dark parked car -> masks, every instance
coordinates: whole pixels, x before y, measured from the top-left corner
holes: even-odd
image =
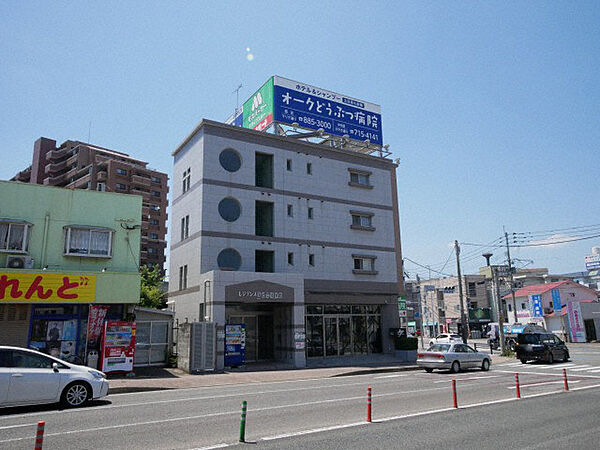
[[[540,332],[530,333],[525,332],[518,335],[515,347],[517,358],[524,364],[529,360],[543,360],[551,364],[556,360],[564,362],[569,361],[569,352],[567,347],[563,341],[553,334],[548,332],[542,333]]]

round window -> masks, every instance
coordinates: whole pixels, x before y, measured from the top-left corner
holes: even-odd
[[[219,158],[220,163],[224,169],[230,172],[235,172],[240,169],[241,165],[241,159],[239,153],[231,148],[227,148],[220,153]]]
[[[232,248],[228,248],[221,251],[218,256],[217,261],[219,268],[223,270],[238,270],[241,265],[241,256],[238,251]]]
[[[230,197],[226,197],[219,202],[218,206],[218,210],[221,217],[225,220],[229,222],[233,222],[237,220],[241,213],[241,206],[238,200],[234,198]]]

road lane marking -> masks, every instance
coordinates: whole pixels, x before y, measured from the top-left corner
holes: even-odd
[[[596,368],[592,370],[589,370],[589,372],[593,373],[600,372],[600,368]]]
[[[520,371],[517,373],[522,374],[538,375],[551,376],[558,376],[562,377],[562,373],[539,372],[527,371]],[[589,378],[600,379],[600,376],[592,375],[588,375],[584,378]],[[498,371],[498,372],[509,373],[513,374],[516,372],[505,370],[507,371],[499,370]]]
[[[38,424],[36,423],[33,423],[29,424],[19,424],[15,425],[5,426],[0,427],[0,430],[12,429],[17,428],[30,427],[34,427]]]
[[[571,368],[568,370],[571,372],[583,371],[587,371],[594,368],[595,367],[586,366],[588,367]]]
[[[496,378],[501,376],[499,375],[491,375],[489,376],[470,377],[462,378],[456,378],[456,382],[460,381],[475,380],[483,379]],[[448,380],[442,380],[434,381],[434,383],[448,383],[452,381],[451,379],[446,379]]]
[[[526,387],[531,387],[544,385],[551,384],[561,384],[565,381],[561,380],[560,381],[540,382],[537,383],[521,384],[520,385],[521,388]],[[569,384],[578,383],[582,380],[569,380]],[[515,389],[516,387],[514,386],[510,386],[506,388],[509,389]]]
[[[560,364],[550,368],[553,369],[559,369],[573,367],[577,366],[577,364],[573,363],[567,363],[565,364]]]
[[[397,374],[393,375],[389,375],[373,377],[376,379],[394,378],[403,377],[407,376],[407,374]]]

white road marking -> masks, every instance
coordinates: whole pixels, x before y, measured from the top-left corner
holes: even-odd
[[[520,384],[520,388],[538,386],[550,384],[561,384],[565,381],[560,380],[562,381],[557,381],[543,382],[527,384]],[[569,384],[578,383],[582,380],[575,380],[573,381],[569,381]],[[516,387],[514,386],[510,386],[506,388],[509,389],[516,389]]]
[[[495,378],[500,377],[500,375],[492,375],[488,376],[471,377],[461,378],[457,378],[456,380],[457,382],[461,381],[474,380],[484,379]],[[434,383],[448,383],[452,381],[451,379],[445,379],[447,380],[442,380],[434,381]]]
[[[587,365],[589,366],[583,367],[583,366],[576,368],[571,368],[570,367],[569,372],[586,371],[591,370],[589,369],[594,369],[594,367]]]
[[[593,373],[600,372],[600,368],[594,368],[593,370],[589,370],[589,372]]]
[[[536,375],[553,376],[558,376],[563,377],[562,373],[539,372],[530,371],[521,371],[517,372],[521,375],[522,374]],[[600,376],[593,375],[589,375],[585,377],[588,378],[595,378],[600,379]],[[497,370],[497,372],[509,373],[513,374],[516,372],[509,371]]]
[[[503,367],[505,366],[509,367],[510,366],[515,366],[523,364],[519,362],[517,363],[507,363],[496,365],[499,367]]]
[[[553,367],[550,368],[552,369],[559,369],[573,367],[577,366],[577,364],[573,363],[566,363],[562,364],[556,365]]]
[[[389,375],[373,377],[376,379],[393,378],[404,377],[408,375],[406,374],[397,374],[393,375]]]
[[[6,426],[0,427],[0,430],[12,429],[16,428],[31,427],[29,426],[33,427],[37,425],[37,423],[32,423],[28,424],[22,424]]]

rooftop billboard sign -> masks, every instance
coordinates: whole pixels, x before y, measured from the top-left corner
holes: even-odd
[[[243,127],[261,131],[266,129],[274,122],[315,130],[323,129],[324,133],[342,136],[346,135],[351,139],[361,141],[368,141],[377,145],[382,145],[381,116],[380,106],[361,100],[277,76],[273,76],[243,104]]]
[[[592,254],[594,255],[589,255],[585,257],[585,262],[586,270],[591,270],[600,269],[600,255]]]

